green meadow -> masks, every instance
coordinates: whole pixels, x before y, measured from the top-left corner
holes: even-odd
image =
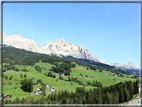
[[[21,86],[20,81],[26,78],[31,79],[33,78],[33,83],[40,79],[41,79],[43,83],[47,83],[50,87],[46,88],[46,96],[49,96],[47,95],[53,92],[49,91],[50,88],[55,87],[56,91],[65,90],[72,92],[71,91],[75,92],[76,87],[85,87],[86,90],[92,89],[97,87],[89,85],[86,86],[80,85],[76,82],[71,82],[63,80],[58,80],[59,76],[56,76],[56,78],[46,76],[45,73],[47,74],[51,68],[54,65],[47,63],[38,62],[33,66],[15,65],[15,67],[19,68],[21,70],[20,71],[9,70],[3,73],[4,76],[8,76],[8,79],[3,78],[3,93],[6,94],[12,95],[12,97],[7,99],[9,99],[13,100],[17,97],[21,98],[25,97],[30,98],[37,98],[37,99],[41,97],[41,95],[29,95],[29,92],[24,92],[21,88]],[[107,71],[99,72],[98,68],[96,71],[92,70],[88,70],[82,66],[76,64],[76,67],[71,70],[70,76],[64,76],[64,79],[68,79],[68,77],[79,77],[81,72],[81,76],[82,75],[84,76],[76,79],[83,81],[81,82],[89,82],[94,83],[92,82],[97,80],[97,81],[101,82],[103,86],[108,86],[122,82],[126,80],[126,81],[130,81],[130,80],[134,81],[135,79],[128,78],[124,77],[119,77],[109,76],[109,74],[113,74],[116,75],[113,73],[111,73]],[[42,69],[41,73],[35,70],[34,66],[36,65],[37,66],[41,66],[42,68]],[[37,87],[38,88],[43,87],[40,85],[33,85],[34,89],[32,90],[35,91]],[[21,69],[23,69],[25,68],[30,72],[23,72]],[[88,78],[84,75],[90,76],[94,76],[97,78]],[[9,79],[12,74],[12,80],[9,80]],[[23,75],[22,79],[20,75],[21,74]],[[26,74],[26,77],[23,76]]]

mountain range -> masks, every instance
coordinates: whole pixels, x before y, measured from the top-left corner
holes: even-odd
[[[50,42],[46,44],[41,44],[40,46],[36,45],[35,41],[33,40],[24,38],[19,35],[15,35],[9,36],[4,33],[3,34],[3,44],[12,46],[18,48],[23,49],[34,52],[42,53],[50,55],[55,55],[60,57],[65,56],[71,56],[75,58],[79,58],[80,60],[80,58],[90,60],[92,60],[96,62],[107,64],[103,59],[99,59],[96,55],[93,56],[91,52],[84,47],[83,46],[75,45],[66,41],[62,38],[56,40],[52,42]],[[122,65],[119,63],[110,63],[109,65],[118,67],[119,68],[126,70],[138,70],[138,69],[134,63],[132,62],[128,62],[130,63],[124,63],[126,64]]]

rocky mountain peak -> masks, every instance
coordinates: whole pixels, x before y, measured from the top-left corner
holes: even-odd
[[[136,69],[137,68],[135,64],[131,61],[132,62],[126,63],[122,66],[126,68],[129,69]]]
[[[62,42],[60,43],[68,42],[66,41],[62,38],[56,40],[53,42]]]
[[[46,44],[42,44],[39,46],[36,45],[34,40],[27,39],[23,38],[19,35],[17,35],[7,36],[5,33],[3,37],[4,44],[12,46],[17,48],[24,49],[30,51],[41,53],[47,54],[49,55],[53,54],[59,56],[63,55],[64,56],[72,56],[76,58],[80,58],[84,59],[93,60],[98,62],[105,63],[105,61],[101,59],[100,60],[97,56],[93,56],[91,52],[84,47],[82,46],[77,45],[77,44],[75,45],[66,41],[62,38],[56,40],[52,42],[50,42]]]
[[[122,65],[119,63],[118,62],[114,63],[110,63],[110,65],[115,66],[119,68],[130,69],[137,69],[136,65],[131,61],[132,62],[126,63],[125,63]]]

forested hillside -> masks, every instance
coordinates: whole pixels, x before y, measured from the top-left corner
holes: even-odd
[[[96,62],[88,60],[78,59],[71,57],[72,56],[64,57],[60,58],[55,56],[51,56],[44,54],[35,53],[30,51],[22,50],[24,49],[19,49],[12,47],[3,47],[3,62],[6,63],[10,63],[11,65],[15,64],[22,65],[29,65],[33,66],[35,63],[39,61],[51,63],[59,62],[68,60],[71,61],[78,63],[80,65],[87,66],[91,69],[95,70],[97,68],[101,70],[112,71],[113,73],[117,73],[128,74],[128,75],[133,74],[129,72],[115,67],[104,64],[103,64]]]
[[[65,59],[76,62],[77,63],[80,65],[85,65],[91,67],[91,65],[94,65],[98,67],[96,68],[99,68],[101,70],[111,71],[115,73],[119,73],[128,74],[128,75],[132,74],[132,73],[119,68],[114,67],[116,66],[110,66],[102,63],[91,61],[93,60],[82,59],[78,59],[74,58],[71,56],[66,56],[68,57],[62,56],[63,59]]]

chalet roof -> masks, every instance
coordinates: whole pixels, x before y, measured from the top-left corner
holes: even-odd
[[[9,97],[11,95],[6,95],[8,94],[4,95],[4,97]]]

